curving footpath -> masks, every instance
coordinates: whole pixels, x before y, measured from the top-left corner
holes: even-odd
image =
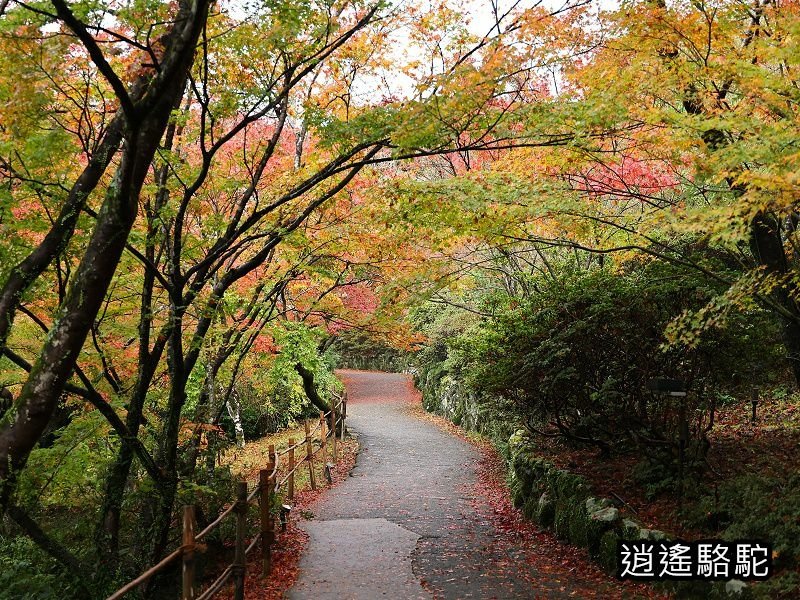
[[[521,550],[508,550],[508,545],[496,543],[503,534],[469,505],[475,494],[477,450],[426,421],[416,418],[408,408],[414,397],[410,378],[404,375],[359,371],[340,371],[349,393],[348,428],[358,436],[362,449],[351,477],[324,495],[314,506],[314,518],[302,524],[310,537],[309,546],[301,559],[299,579],[287,597],[294,600],[318,599],[515,598],[546,598],[587,597],[567,583],[575,573],[539,573]]]

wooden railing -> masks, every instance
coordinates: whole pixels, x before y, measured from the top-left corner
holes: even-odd
[[[332,460],[337,461],[337,428],[344,441],[347,400],[346,392],[341,397],[336,393],[333,411],[319,412],[319,420],[313,429],[306,419],[304,438],[298,442],[290,438],[286,449],[276,452],[274,445],[270,445],[267,467],[259,471],[258,485],[248,494],[248,481],[242,480],[237,483],[236,500],[202,531],[195,533],[195,505],[183,506],[182,545],[158,563],[112,594],[107,600],[116,600],[144,584],[178,560],[182,561],[181,600],[209,600],[221,591],[229,581],[233,580],[235,600],[244,600],[247,558],[260,541],[262,550],[262,577],[268,577],[271,571],[271,553],[275,538],[275,515],[272,510],[273,497],[285,487],[287,499],[293,500],[295,491],[295,473],[304,464],[308,464],[310,485],[315,491],[317,484],[314,469],[315,456],[320,453],[325,475],[329,483],[333,482],[327,458],[328,444],[330,437]],[[231,515],[236,516],[236,533],[234,559],[204,591],[198,592],[195,574],[195,557],[199,543]],[[260,530],[247,545],[247,515],[249,506],[258,499]],[[281,459],[286,456],[288,471],[279,479]],[[301,459],[297,462],[295,452],[305,450]],[[318,449],[313,449],[316,434],[319,440]],[[286,515],[280,515],[282,522]]]

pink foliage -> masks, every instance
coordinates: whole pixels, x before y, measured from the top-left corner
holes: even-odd
[[[279,347],[276,345],[273,337],[267,334],[261,333],[256,338],[253,343],[253,351],[264,354],[275,354]]]
[[[345,307],[351,310],[364,314],[372,314],[378,306],[378,297],[369,285],[363,283],[347,286],[340,289],[338,294]]]
[[[343,287],[338,289],[336,293],[347,311],[353,313],[358,316],[367,316],[373,314],[378,307],[379,303],[378,297],[369,285],[365,283],[360,283]],[[327,326],[329,333],[333,334],[350,328],[351,326],[345,322],[338,320],[332,320]]]
[[[617,196],[651,196],[677,187],[680,182],[674,167],[665,160],[647,160],[625,155],[619,162],[599,164],[569,177],[569,179],[576,189],[586,192],[594,196],[606,195]]]

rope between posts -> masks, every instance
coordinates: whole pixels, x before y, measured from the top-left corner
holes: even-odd
[[[288,481],[292,474],[294,474],[298,467],[298,466],[303,463],[298,463],[298,465],[297,465],[286,474],[285,477],[276,483],[276,492],[281,487]]]
[[[233,565],[229,565],[217,579],[201,594],[195,600],[208,600],[221,590],[224,585],[228,582],[233,573]]]
[[[260,536],[255,536],[251,542],[248,546],[245,551],[245,555],[247,556],[255,547],[260,540]]]
[[[267,476],[271,478],[277,476],[278,470],[280,463],[279,455],[276,452],[275,457],[275,461],[273,470]],[[253,491],[248,495],[247,500],[248,505],[253,499],[259,496],[261,490],[260,485],[255,487]]]
[[[139,586],[147,581],[161,570],[165,566],[174,560],[182,556],[183,552],[182,546],[163,559],[158,563],[146,571],[113,594],[106,600],[115,600],[122,597],[123,595]]]
[[[315,433],[320,430],[321,426],[321,422],[319,421],[318,421],[316,426],[312,429],[310,430],[309,435],[313,435]]]
[[[313,464],[314,457],[324,448],[328,438],[335,438],[338,426],[344,424],[344,416],[340,410],[346,402],[346,393],[341,396],[334,392],[333,395],[338,401],[331,410],[324,412],[314,428],[301,440],[279,452],[273,452],[270,457],[274,461],[271,470],[267,475],[267,482],[273,481],[274,485],[265,489],[272,493],[277,493],[297,470],[306,463]],[[187,551],[191,551],[192,545],[185,545],[178,548],[155,565],[115,592],[106,600],[117,600],[127,593],[145,583],[165,567],[177,559],[186,556]],[[283,478],[279,479],[280,457],[309,444],[317,446],[316,450],[304,455]],[[231,564],[222,573],[206,590],[197,596],[195,600],[208,600],[214,597],[231,578],[235,574],[237,565]],[[223,521],[240,507],[240,501],[236,500],[201,531],[191,537],[194,543],[201,541]],[[245,505],[249,505],[264,491],[260,483],[246,496]],[[313,437],[326,424],[330,415],[334,415],[333,426],[326,431],[324,440],[319,440]],[[255,536],[245,550],[246,557],[262,539],[262,535]]]
[[[251,493],[247,496],[246,501],[249,505],[253,499],[258,496],[261,491],[259,486],[256,486]]]
[[[294,445],[290,446],[283,450],[277,453],[278,456],[282,456],[286,454],[290,451],[298,448],[305,444],[305,439],[301,439],[301,441],[295,443]]]
[[[221,521],[235,510],[236,506],[236,502],[234,502],[224,511],[210,524],[208,526],[195,536],[195,540],[199,541],[214,529]]]
[[[305,454],[280,480],[276,482],[275,490],[277,491],[284,486],[284,485],[296,471],[304,465],[308,460]],[[285,451],[280,453],[282,455],[286,453],[290,449],[295,449],[305,445],[307,440],[303,439],[301,441],[291,446]],[[318,445],[316,449],[312,453],[312,458],[320,451],[322,446]],[[343,419],[340,417],[336,422],[337,425],[342,423]],[[329,431],[327,437],[333,437],[333,431]],[[319,444],[319,440],[314,439],[311,443]]]

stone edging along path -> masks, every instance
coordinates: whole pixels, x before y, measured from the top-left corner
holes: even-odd
[[[622,540],[642,540],[659,541],[673,538],[667,533],[645,527],[633,519],[623,517],[610,499],[593,497],[588,481],[582,476],[561,469],[535,454],[532,444],[521,431],[509,439],[508,452],[510,488],[515,506],[522,509],[525,516],[541,526],[553,529],[558,538],[587,549],[591,558],[600,563],[607,571],[617,573],[617,543]],[[742,597],[747,587],[744,582],[734,580],[728,583],[720,582],[687,581],[683,582],[668,581],[654,584],[680,597],[695,598],[723,598],[733,596]]]
[[[536,453],[535,445],[523,429],[511,436],[503,454],[507,464],[509,484],[515,506],[522,509],[526,517],[540,526],[552,530],[559,539],[588,550],[589,556],[609,573],[617,573],[617,542],[621,540],[646,540],[657,541],[675,538],[668,533],[648,528],[633,519],[623,517],[612,501],[594,496],[589,483],[584,477],[559,468]],[[489,401],[466,388],[457,378],[449,374],[442,376],[435,371],[423,371],[414,373],[415,382],[423,394],[423,405],[430,411],[467,429],[487,433],[492,430],[492,425],[480,403]],[[713,584],[701,581],[661,582],[655,584],[659,589],[681,598],[725,598],[736,597],[742,600],[748,595],[749,587],[743,582],[735,580],[727,583],[719,582]]]

